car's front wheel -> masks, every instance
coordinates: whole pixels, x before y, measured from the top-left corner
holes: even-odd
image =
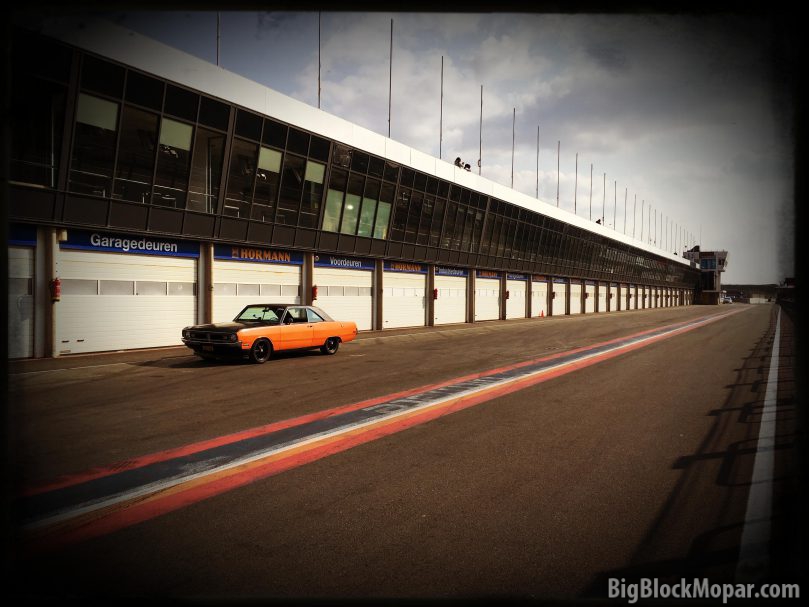
[[[339,338],[332,337],[327,339],[323,346],[322,345],[320,349],[322,353],[328,355],[332,355],[336,353],[339,348],[340,342]]]
[[[272,353],[272,347],[269,341],[265,339],[259,339],[254,342],[249,352],[249,357],[252,362],[259,364],[266,362],[270,357]]]

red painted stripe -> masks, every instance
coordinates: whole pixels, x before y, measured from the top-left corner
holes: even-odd
[[[566,364],[556,369],[540,371],[533,375],[491,388],[394,419],[382,419],[375,425],[362,428],[347,436],[294,453],[284,458],[253,466],[248,465],[244,471],[216,478],[210,482],[201,484],[160,497],[138,501],[100,513],[97,518],[73,527],[66,525],[52,534],[39,536],[26,543],[26,551],[30,553],[52,550],[64,545],[97,537],[183,508],[197,502],[326,457],[476,405],[526,388],[618,356],[656,342],[693,330],[702,325],[690,325],[656,337],[609,352],[602,353],[587,359]],[[711,322],[732,314],[709,316]]]
[[[63,476],[50,483],[25,489],[21,493],[23,498],[67,487],[156,463],[180,457],[258,436],[269,434],[281,430],[343,413],[376,405],[386,401],[409,396],[461,382],[531,365],[569,355],[592,348],[605,346],[628,339],[642,336],[660,329],[653,328],[594,344],[587,345],[546,356],[454,378],[439,383],[422,386],[345,405],[253,428],[123,461],[108,466],[96,467],[78,474]],[[722,315],[708,315],[700,319],[685,321],[668,326],[672,328],[697,322],[712,317],[718,318]]]

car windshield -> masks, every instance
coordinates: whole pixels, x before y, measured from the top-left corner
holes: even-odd
[[[285,309],[284,307],[256,306],[248,306],[233,320],[240,322],[262,322],[270,324],[278,324]]]

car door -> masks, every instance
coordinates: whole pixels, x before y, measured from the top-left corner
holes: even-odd
[[[313,337],[313,324],[309,322],[306,307],[301,307],[289,306],[282,320],[282,324],[280,328],[280,337],[281,345],[284,350],[291,349],[312,347]]]
[[[333,323],[326,321],[312,309],[307,309],[308,317],[310,322],[313,326],[313,346],[322,346],[328,338],[334,336],[333,329]]]

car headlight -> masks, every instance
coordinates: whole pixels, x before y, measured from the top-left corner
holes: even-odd
[[[236,342],[238,338],[237,334],[233,333],[228,336],[229,341],[234,342]]]
[[[183,330],[182,332],[182,336],[185,338],[189,338],[190,336],[190,331],[186,330]]]

